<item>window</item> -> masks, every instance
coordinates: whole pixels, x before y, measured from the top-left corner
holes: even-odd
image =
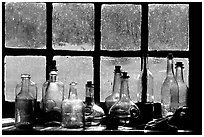
[[[194,16],[199,14],[201,6],[197,3],[128,3],[105,3],[100,2],[84,3],[53,3],[49,2],[43,3],[16,3],[3,3],[3,22],[3,34],[5,34],[3,41],[4,83],[3,102],[3,117],[13,116],[15,110],[9,111],[5,109],[9,105],[14,107],[13,99],[12,88],[16,83],[15,82],[20,80],[20,72],[25,71],[31,73],[31,79],[39,85],[39,90],[41,90],[40,83],[42,84],[49,77],[48,67],[54,58],[57,62],[57,66],[59,70],[59,79],[65,84],[66,88],[71,81],[77,81],[80,98],[84,100],[85,84],[87,80],[93,80],[95,85],[95,101],[98,103],[103,103],[106,96],[111,93],[113,76],[114,65],[122,65],[123,70],[127,71],[130,75],[130,96],[134,100],[137,76],[141,69],[142,64],[141,57],[148,54],[149,58],[149,67],[152,72],[155,79],[155,85],[154,89],[157,103],[160,101],[159,95],[162,81],[165,76],[167,54],[171,52],[175,56],[175,61],[180,60],[184,62],[185,72],[184,70],[185,81],[189,86],[190,91],[189,93],[190,97],[189,101],[191,106],[195,106],[194,99],[197,98],[201,102],[201,90],[196,93],[192,90],[198,86],[200,89],[201,84],[196,82],[195,75],[199,74],[198,67],[194,67],[198,65],[198,57],[192,56],[192,53],[199,53],[201,45],[200,30],[195,27],[201,27],[200,20]]]

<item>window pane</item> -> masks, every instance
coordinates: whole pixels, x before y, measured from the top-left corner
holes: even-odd
[[[151,71],[154,78],[154,94],[155,102],[160,102],[161,100],[161,87],[163,82],[166,77],[167,63],[167,59],[165,58],[155,58],[149,57],[148,59],[148,63],[150,71]],[[188,78],[189,74],[189,62],[187,58],[174,58],[174,67],[173,65],[174,70],[174,74],[176,74],[175,66],[176,62],[180,61],[183,62],[184,66],[184,71],[183,73],[184,77],[184,81],[187,85],[188,87],[189,85],[188,81],[189,82]]]
[[[101,48],[104,50],[136,50],[140,49],[141,41],[141,6],[139,5],[125,4],[119,4],[115,5],[111,4],[111,5],[104,4],[103,6],[102,4],[102,23],[101,21],[102,37]]]
[[[41,56],[6,56],[4,61],[5,65],[5,96],[7,101],[14,101],[15,99],[15,88],[17,84],[21,82],[21,74],[24,73],[29,73],[31,76],[31,81],[33,81],[36,85],[37,83],[38,93],[38,101],[41,100],[42,94],[42,85],[45,81],[46,80],[45,67],[45,57]]]
[[[43,3],[32,3],[20,2],[12,3],[14,2],[10,3],[6,3],[5,6],[5,45],[6,47],[19,48],[45,48],[46,40],[46,5]]]
[[[115,65],[119,65],[121,66],[123,71],[127,71],[129,76],[130,76],[129,81],[129,86],[130,96],[133,101],[136,101],[136,92],[137,86],[136,84],[138,75],[140,74],[141,66],[140,62],[140,58],[135,58],[125,57],[121,58],[105,57],[101,57],[101,64],[100,81],[101,97],[101,101],[105,101],[105,98],[111,94],[112,92],[113,87],[114,71]]]
[[[72,81],[77,82],[77,89],[78,97],[83,100],[85,100],[85,85],[88,80],[94,81],[93,80],[93,58],[91,57],[80,57],[62,56],[55,56],[54,59],[56,62],[58,70],[58,77],[60,81],[64,83],[65,87],[65,97],[69,97],[68,96],[69,85]]]
[[[94,40],[94,5],[92,4],[87,4],[71,3],[65,4],[59,3],[55,4],[53,4],[53,17],[52,21],[53,29],[53,47],[54,49],[73,50],[87,50],[85,51],[93,50]]]
[[[152,50],[188,50],[189,48],[189,5],[187,4],[150,4],[149,7],[149,49]]]

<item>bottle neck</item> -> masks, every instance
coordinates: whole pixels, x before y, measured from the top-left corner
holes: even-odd
[[[72,84],[70,84],[69,94],[68,99],[78,99],[77,93],[77,89],[76,85]]]
[[[56,82],[58,79],[57,75],[57,71],[51,71],[50,74],[50,79],[49,77],[50,82]]]
[[[120,100],[125,100],[130,99],[129,93],[129,89],[128,80],[127,78],[121,78],[121,83],[120,96]]]
[[[94,103],[94,91],[93,87],[86,86],[86,94],[85,103],[88,105],[94,105],[95,101]]]
[[[115,94],[120,92],[120,89],[121,80],[120,76],[121,78],[121,73],[117,73],[115,72],[113,85],[113,89],[112,93]]]
[[[173,59],[168,59],[167,62],[167,76],[173,76],[174,75],[173,68]]]
[[[176,77],[177,81],[181,81],[184,82],[183,75],[183,68],[181,67],[176,67]]]
[[[23,89],[21,91],[22,93],[29,92],[29,88],[30,78],[22,78],[22,85],[21,89]]]

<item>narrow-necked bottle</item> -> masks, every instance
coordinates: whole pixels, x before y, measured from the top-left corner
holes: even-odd
[[[182,106],[187,106],[187,96],[188,88],[184,81],[183,76],[183,68],[184,70],[183,63],[181,62],[177,62],[176,65],[176,78],[179,88],[179,105]]]
[[[61,105],[63,100],[64,94],[64,84],[58,80],[56,64],[56,62],[57,61],[53,60],[50,68],[49,79],[49,80],[44,83],[42,89],[42,99],[44,115],[45,125],[50,126],[56,126],[61,125]]]
[[[20,84],[17,84],[15,91],[16,96],[15,99],[15,126],[18,128],[31,128],[33,127],[35,123],[36,113],[37,94],[37,87],[35,83],[30,80],[30,74],[21,74],[21,76],[22,80]]]
[[[106,96],[105,103],[106,107],[109,112],[110,107],[116,102],[119,100],[120,90],[121,80],[120,76],[121,78],[121,66],[115,66],[114,76],[113,85],[112,94],[107,97]]]
[[[151,104],[154,100],[154,93],[153,89],[154,90],[153,83],[154,79],[153,76],[148,67],[148,61],[147,57],[143,57],[143,62],[141,74],[139,75],[138,80],[137,96],[136,99],[137,97],[137,102],[144,102],[142,103],[151,102]]]
[[[167,70],[166,77],[161,88],[161,98],[162,112],[162,116],[165,116],[173,114],[179,106],[179,91],[178,84],[174,75],[173,66],[173,55],[171,54],[169,54],[167,58]]]
[[[128,77],[127,72],[122,72],[121,81],[120,96],[118,101],[110,108],[109,112],[109,116],[112,120],[111,121],[114,121],[118,123],[113,123],[118,125],[116,126],[128,126],[128,125],[130,122],[131,118],[136,118],[138,117],[140,113],[139,109],[136,104],[132,101],[129,95],[129,87],[128,83],[129,75]],[[117,119],[115,120],[112,119]]]
[[[92,81],[87,81],[86,87],[86,91],[85,106],[85,126],[93,126],[100,125],[102,119],[105,114],[103,109],[95,103],[94,96],[94,84],[93,86]]]
[[[68,128],[83,128],[84,126],[84,106],[83,101],[78,98],[77,93],[77,83],[75,82],[71,82],[70,85],[68,98],[63,100],[62,105],[62,126]]]

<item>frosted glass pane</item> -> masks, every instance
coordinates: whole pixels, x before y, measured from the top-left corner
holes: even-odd
[[[167,63],[167,59],[165,58],[155,58],[149,57],[148,60],[149,68],[152,73],[152,74],[154,78],[154,94],[155,102],[160,102],[161,100],[161,87],[163,82],[166,77]],[[183,72],[184,77],[184,81],[187,85],[188,86],[189,86],[189,82],[188,78],[189,74],[189,62],[187,58],[174,58],[174,67],[173,65],[174,70],[174,74],[176,74],[175,66],[176,62],[180,61],[183,62],[184,66],[184,74]]]
[[[4,60],[5,66],[5,89],[5,96],[7,101],[14,101],[15,99],[15,92],[14,90],[17,84],[21,82],[21,74],[24,73],[29,73],[31,76],[31,81],[33,81],[36,85],[37,83],[38,93],[38,101],[41,100],[42,94],[42,85],[45,81],[46,80],[45,65],[45,57],[39,56],[6,56]]]
[[[92,57],[80,57],[62,56],[55,56],[54,59],[56,62],[58,70],[58,76],[59,80],[63,82],[65,86],[65,96],[68,97],[69,84],[74,81],[75,82],[77,82],[78,97],[83,100],[85,100],[85,85],[88,80],[94,81],[93,80],[93,61]]]
[[[127,71],[129,76],[130,76],[129,80],[129,84],[130,96],[133,101],[136,101],[136,92],[137,86],[136,84],[138,75],[140,74],[141,66],[140,62],[140,58],[132,58],[128,57],[119,58],[105,57],[101,57],[101,65],[100,80],[101,84],[100,82],[101,101],[105,101],[105,98],[111,94],[112,92],[114,75],[114,71],[115,65],[121,65],[123,71]]]
[[[6,3],[5,6],[5,45],[6,47],[21,48],[45,48],[46,40],[46,29],[47,25],[46,20],[46,4],[44,3],[33,3],[19,2],[13,3]]]
[[[109,5],[106,4],[102,5],[102,16],[101,24],[102,35],[101,40],[102,38],[101,45],[101,49],[106,50],[136,50],[140,49],[141,43],[141,6],[139,5],[125,4],[113,4]]]
[[[188,50],[189,48],[189,5],[187,4],[150,4],[149,7],[149,39],[148,43],[150,51],[151,50]]]
[[[86,51],[93,50],[94,44],[94,5],[92,4],[68,3],[54,3],[53,6],[53,14],[52,23],[53,33],[52,31],[53,37],[53,48],[55,49],[70,50],[79,50]]]

